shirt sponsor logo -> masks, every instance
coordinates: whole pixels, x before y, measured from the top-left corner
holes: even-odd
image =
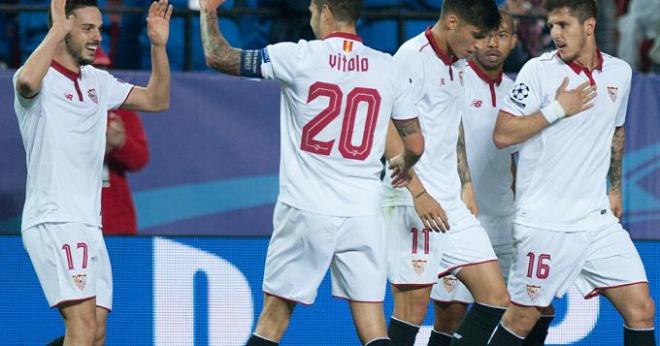
[[[617,97],[618,91],[618,87],[614,86],[608,86],[607,88],[610,99],[614,102],[615,102]]]
[[[482,106],[483,102],[484,101],[477,99],[475,99],[473,100],[471,105],[476,108],[480,108]]]
[[[73,97],[73,94],[65,92],[64,95],[65,99],[69,100],[67,101],[72,101]]]

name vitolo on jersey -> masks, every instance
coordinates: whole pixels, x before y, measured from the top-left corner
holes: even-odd
[[[372,215],[380,212],[382,189],[379,178],[382,167],[380,160],[383,154],[387,127],[390,119],[409,119],[416,116],[416,110],[410,99],[408,83],[401,83],[392,56],[364,46],[358,36],[345,33],[332,33],[323,40],[306,41],[302,40],[297,43],[280,43],[267,46],[262,53],[261,73],[263,77],[281,82],[281,128],[280,201],[296,208],[327,215],[344,216]]]

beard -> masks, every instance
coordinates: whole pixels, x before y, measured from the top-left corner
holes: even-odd
[[[88,58],[84,57],[83,52],[84,48],[84,44],[78,45],[72,41],[70,34],[67,34],[64,39],[67,52],[73,57],[80,66],[89,65],[93,63],[95,57]]]

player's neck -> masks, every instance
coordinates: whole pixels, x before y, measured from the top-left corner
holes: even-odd
[[[599,64],[599,55],[597,47],[595,42],[588,41],[584,48],[581,50],[579,55],[574,60],[576,63],[586,68],[590,71],[594,70]]]
[[[76,73],[80,73],[80,66],[75,58],[70,55],[66,50],[65,46],[61,45],[56,51],[53,59],[66,68]]]
[[[450,57],[455,57],[455,54],[451,50],[447,39],[448,31],[444,29],[442,24],[439,20],[431,29],[432,34],[439,48]]]
[[[333,33],[341,32],[339,33],[346,33],[354,35],[357,35],[356,27],[355,24],[335,23],[335,24],[329,27],[326,31],[325,35],[322,36],[325,37]]]

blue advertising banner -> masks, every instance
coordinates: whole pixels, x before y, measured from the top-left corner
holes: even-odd
[[[159,114],[142,114],[150,146],[150,162],[145,169],[129,177],[134,192],[140,234],[171,235],[201,234],[250,236],[270,234],[273,205],[278,193],[279,141],[279,86],[275,82],[229,77],[218,74],[194,73],[174,73],[172,78],[172,101],[170,110]],[[626,127],[626,151],[624,159],[624,223],[634,239],[660,239],[660,232],[656,226],[660,219],[660,75],[634,75]],[[3,131],[0,141],[0,233],[18,233],[25,186],[25,157],[13,108],[12,71],[0,71],[0,127]],[[118,72],[118,76],[128,81],[144,84],[149,76],[143,72]]]
[[[107,345],[235,346],[244,344],[254,327],[263,303],[261,287],[267,242],[266,238],[170,237],[139,237],[108,237],[106,240],[112,263],[114,280],[114,306],[109,318]],[[0,299],[0,337],[3,345],[44,345],[48,340],[63,334],[63,325],[56,309],[49,309],[19,236],[0,236],[0,256],[3,276]],[[571,290],[564,298],[555,301],[557,314],[546,342],[551,345],[606,346],[622,345],[623,322],[609,302],[600,296],[586,301],[576,290]],[[325,277],[314,305],[296,308],[290,327],[282,341],[283,345],[308,345],[312,344],[325,345],[359,345],[346,301],[331,298],[329,278]],[[660,279],[660,241],[637,241],[636,245],[645,264],[653,298],[660,302],[660,292],[656,284]],[[432,314],[429,313],[415,345],[426,345],[432,322]],[[387,317],[391,312],[391,297],[388,292],[385,307]]]

